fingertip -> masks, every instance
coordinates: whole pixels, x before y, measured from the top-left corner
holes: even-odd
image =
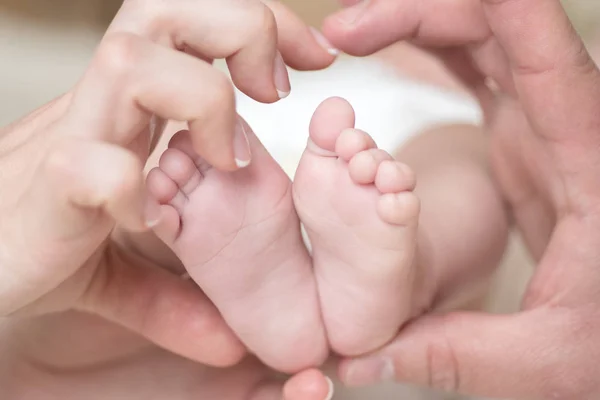
[[[340,54],[340,50],[335,47],[320,31],[313,27],[308,27],[315,41],[332,57],[336,57]]]
[[[270,1],[266,3],[276,17],[278,29],[278,41],[279,49],[286,64],[297,70],[316,70],[325,68],[329,66],[335,61],[336,57],[339,53],[316,29],[310,27],[286,6],[276,1]]]
[[[233,172],[239,169],[236,160],[234,148],[234,142],[237,120],[237,115],[233,108],[231,113],[225,110],[222,115],[206,121],[202,120],[190,121],[189,125],[190,129],[190,135],[194,152],[203,158],[208,164],[221,171]]]
[[[319,370],[315,369],[311,369],[300,373],[291,378],[284,386],[284,400],[331,400],[334,392],[334,386],[332,381]]]

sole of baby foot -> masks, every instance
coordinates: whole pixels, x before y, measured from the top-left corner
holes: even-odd
[[[352,108],[342,99],[334,98],[324,102],[316,111],[311,124],[309,143],[298,168],[294,184],[294,197],[298,213],[310,238],[323,315],[331,346],[338,353],[349,356],[371,351],[385,344],[394,337],[400,327],[411,316],[413,287],[415,283],[415,261],[417,228],[420,203],[413,191],[415,184],[415,175],[409,167],[395,160],[386,152],[377,148],[369,135],[353,128],[354,116]]]
[[[248,135],[253,158],[250,166],[235,172],[223,172],[213,169],[193,152],[189,132],[181,132],[172,139],[168,149],[162,156],[158,167],[148,175],[148,188],[162,205],[162,221],[154,230],[182,261],[190,276],[212,300],[228,323],[248,348],[268,365],[278,370],[291,373],[319,365],[327,355],[327,344],[320,314],[315,281],[308,253],[302,239],[298,220],[291,195],[291,181],[250,131]]]

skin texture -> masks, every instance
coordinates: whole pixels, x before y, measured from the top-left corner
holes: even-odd
[[[123,230],[143,230],[158,217],[143,188],[142,167],[165,127],[161,117],[191,120],[193,146],[219,169],[235,170],[236,147],[232,89],[226,78],[209,67],[211,57],[227,57],[236,85],[258,101],[276,101],[286,90],[287,77],[275,68],[278,50],[288,64],[298,69],[320,69],[330,64],[334,58],[315,38],[307,26],[278,3],[269,4],[271,11],[258,2],[195,2],[195,8],[184,2],[166,11],[162,2],[138,2],[126,2],[101,44],[87,72],[71,92],[0,131],[0,166],[2,187],[12,187],[1,196],[0,251],[2,316],[20,316],[3,320],[0,325],[2,387],[15,399],[32,397],[33,381],[46,397],[69,398],[89,397],[101,385],[105,393],[166,397],[197,398],[198,391],[214,392],[216,397],[251,399],[282,398],[323,400],[332,389],[319,371],[309,370],[286,382],[252,360],[230,369],[212,370],[198,363],[221,366],[237,364],[246,351],[209,300],[194,284],[181,280],[175,263],[164,268],[164,257],[153,261],[132,251]],[[145,394],[139,390],[138,379],[163,367],[180,371],[181,378],[169,385],[154,379]],[[228,41],[206,41],[203,28],[220,29],[234,23],[239,34],[225,36]],[[248,53],[258,54],[250,69],[239,67]],[[228,18],[205,20],[206,15]],[[185,50],[190,56],[173,50]]]
[[[600,353],[597,320],[599,276],[597,270],[599,232],[598,147],[600,88],[600,72],[589,56],[557,0],[472,0],[427,2],[428,7],[415,0],[373,0],[332,16],[325,22],[324,33],[336,47],[354,54],[365,55],[398,40],[407,39],[434,52],[478,95],[486,115],[486,126],[491,142],[491,165],[501,191],[538,265],[523,302],[522,313],[500,316],[464,313],[422,317],[404,329],[390,345],[375,354],[342,364],[340,372],[348,384],[364,384],[390,379],[492,397],[527,399],[589,399],[599,396],[600,388],[595,361]]]
[[[166,38],[156,34],[158,24],[152,17],[152,6],[142,13],[149,19],[147,28],[137,19],[133,25],[126,16],[136,12],[136,3],[129,1],[113,24],[90,69],[78,87],[61,99],[5,130],[6,153],[13,148],[20,150],[19,156],[13,155],[9,161],[38,154],[44,160],[44,149],[36,140],[58,137],[57,132],[67,132],[67,144],[63,145],[61,140],[56,151],[51,139],[52,168],[58,168],[58,174],[51,169],[50,176],[68,192],[64,196],[79,207],[64,209],[63,196],[57,201],[61,214],[52,216],[63,222],[72,218],[77,222],[78,232],[60,232],[59,239],[76,237],[82,242],[83,254],[93,247],[93,243],[105,241],[95,252],[93,258],[77,271],[83,278],[69,278],[56,289],[38,299],[29,306],[18,310],[21,315],[36,315],[73,308],[94,313],[123,325],[174,352],[207,364],[224,365],[235,363],[245,352],[205,296],[193,286],[162,270],[153,262],[147,262],[146,248],[139,257],[120,247],[124,242],[117,244],[100,235],[89,240],[83,232],[103,232],[94,224],[101,218],[104,231],[112,231],[115,224],[105,213],[117,219],[134,217],[132,221],[119,221],[121,226],[132,229],[143,229],[145,216],[135,207],[122,207],[121,189],[130,189],[128,182],[119,182],[125,171],[141,169],[135,161],[133,168],[124,168],[132,156],[126,152],[120,152],[113,146],[133,135],[126,128],[137,125],[128,118],[141,117],[136,108],[112,109],[109,105],[122,103],[130,104],[137,93],[150,101],[142,105],[157,113],[152,107],[160,108],[161,102],[154,103],[154,96],[144,84],[167,71],[184,72],[180,64],[190,65],[190,58],[179,58],[169,65],[169,53],[143,39],[148,36],[167,47],[173,44],[205,60],[210,57],[190,48],[195,34],[174,35]],[[120,365],[131,374],[152,369],[152,365],[173,364],[189,372],[190,379],[199,384],[203,381],[196,376],[204,373],[205,368],[193,365],[181,358],[164,352],[137,338],[115,350],[111,343],[88,350],[69,346],[59,353],[45,357],[44,349],[24,344],[13,360],[24,360],[25,370],[34,373],[41,379],[51,380],[57,370],[64,379],[56,382],[58,395],[62,395],[81,370],[92,369],[88,382],[82,384],[82,391],[96,382],[104,382],[111,366]],[[320,68],[333,59],[298,21],[274,4],[274,14],[281,20],[288,21],[280,27],[279,48],[289,64],[300,69]],[[330,389],[322,374],[316,371],[308,371],[291,379],[283,390],[287,398],[323,399]],[[70,318],[82,324],[78,330],[88,340],[97,335],[97,321],[91,322],[83,315],[74,313],[41,319],[35,328],[26,324],[24,329],[46,331],[47,326],[56,324],[68,330]],[[155,142],[161,130],[160,121],[152,121],[149,115],[142,115],[140,126],[150,121],[137,139],[125,146],[138,159],[145,159],[148,145]],[[277,394],[282,390],[281,382],[271,382],[272,374],[250,362],[243,369],[261,369],[257,382],[267,381],[264,390]],[[63,187],[65,181],[71,184],[85,182],[105,182],[110,196],[96,193],[98,187]],[[71,143],[70,135],[74,130],[85,132],[91,121],[98,130],[82,136],[82,145]],[[222,371],[223,387],[216,386],[215,391],[227,390],[230,382],[237,382],[235,369]],[[104,320],[100,331],[127,338],[126,332]],[[227,111],[227,103],[221,108],[203,103],[201,112],[212,115],[220,110]],[[207,79],[200,82],[209,86],[218,79],[210,69],[200,68]],[[54,348],[66,334],[59,328],[47,348]],[[16,393],[23,393],[18,383],[27,383],[32,376],[24,374],[14,381]],[[112,390],[119,391],[132,375],[125,374],[123,379],[112,382]],[[185,88],[192,99],[183,98],[175,106],[194,103],[193,90]],[[127,70],[131,60],[139,67],[140,76],[134,76]],[[31,198],[48,200],[43,187],[30,184],[41,193]],[[436,286],[432,285],[424,303],[433,303]],[[102,121],[120,121],[121,117],[125,122],[114,127],[103,127]],[[52,238],[52,232],[36,232],[38,240]],[[66,367],[60,363],[70,354],[76,361]],[[8,338],[21,335],[23,331],[6,329]],[[24,147],[31,151],[24,153],[20,146],[22,138],[32,139]],[[209,129],[191,129],[194,137],[203,135]],[[66,256],[42,260],[60,264]],[[96,361],[93,356],[96,352],[109,358]],[[156,357],[156,364],[146,364],[146,357]],[[122,86],[133,80],[131,93]],[[165,262],[162,256],[153,261],[164,267]],[[132,361],[128,357],[131,352],[142,355]],[[78,256],[66,242],[63,249]],[[183,378],[178,390],[185,390],[186,382]],[[34,203],[31,208],[37,211],[45,209]],[[103,83],[107,80],[115,83],[112,89]],[[271,97],[275,88],[274,82],[269,82]],[[55,220],[45,226],[61,227]],[[170,388],[161,386],[155,388],[153,393]],[[244,82],[235,81],[247,92],[255,89],[243,88]],[[42,171],[46,172],[45,161],[40,161]],[[182,112],[180,108],[167,103],[166,107],[178,108],[177,112]],[[210,55],[217,54],[218,50],[208,49]],[[230,157],[225,169],[232,168]],[[45,245],[54,250],[55,242]],[[89,109],[99,111],[88,116]],[[42,175],[39,179],[44,183],[48,180]],[[102,365],[109,365],[109,370],[103,370]],[[7,215],[14,213],[7,206]],[[216,157],[214,152],[208,151],[209,156]],[[301,44],[295,43],[294,38],[301,40]],[[79,90],[87,85],[92,89]],[[201,137],[205,142],[212,137]],[[169,268],[177,263],[166,263]],[[33,247],[44,245],[34,242]],[[200,149],[210,148],[210,143]],[[93,143],[86,143],[91,136]],[[166,96],[172,102],[170,92]],[[116,163],[119,158],[126,161]],[[107,170],[112,174],[103,175]],[[17,174],[8,178],[16,179]]]
[[[244,124],[254,161],[244,169],[234,172],[224,172],[214,169],[193,151],[189,133],[185,130],[178,133],[170,140],[169,147],[160,158],[159,165],[150,172],[147,179],[148,188],[162,205],[164,218],[154,231],[181,261],[189,275],[210,298],[242,342],[261,360],[278,371],[293,373],[309,367],[318,367],[324,362],[329,353],[310,256],[302,239],[299,220],[292,200],[290,179],[262,145],[248,125]]]
[[[261,2],[198,2],[194,8],[186,1],[165,11],[164,2],[131,1],[125,3],[100,45],[86,73],[70,92],[0,132],[0,184],[6,189],[0,199],[0,266],[0,316],[29,316],[74,309],[90,312],[134,331],[162,347],[196,361],[219,366],[235,364],[245,353],[245,349],[201,291],[192,284],[120,248],[109,236],[117,225],[131,231],[143,231],[160,217],[158,204],[146,195],[142,170],[151,149],[162,133],[161,117],[189,121],[194,148],[217,168],[230,171],[237,168],[236,161],[249,156],[239,141],[245,138],[234,135],[237,118],[234,111],[233,89],[225,76],[213,69],[208,62],[214,57],[227,57],[236,84],[252,97],[265,102],[276,101],[290,86],[279,55],[298,68],[323,68],[334,59],[315,39],[308,28],[276,2],[272,11]],[[206,38],[206,29],[218,32],[233,25],[236,33]],[[284,21],[285,31],[277,33],[275,14]],[[249,52],[256,55],[249,69],[245,66]]]
[[[72,311],[56,315],[29,319],[5,321],[0,326],[0,347],[3,357],[0,363],[0,382],[5,397],[14,400],[24,400],[41,397],[48,400],[61,399],[73,400],[83,398],[95,399],[118,398],[140,399],[155,398],[172,398],[191,400],[199,397],[224,398],[235,400],[325,400],[330,388],[319,372],[314,370],[305,371],[284,385],[284,377],[275,374],[255,359],[248,358],[231,368],[211,368],[163,350],[134,334],[99,317]]]
[[[595,184],[596,149],[598,74],[555,1],[530,0],[446,2],[430,9],[446,16],[444,22],[428,17],[428,9],[419,9],[414,1],[374,1],[368,7],[391,7],[370,20],[362,18],[335,31],[339,20],[328,20],[326,30],[331,41],[344,50],[364,54],[391,41],[414,36],[416,26],[421,27],[415,40],[421,45],[432,47],[462,76],[471,78],[467,81],[480,97],[486,111],[491,134],[493,168],[515,217],[540,265],[524,304],[524,312],[515,316],[497,317],[466,314],[422,318],[402,332],[395,342],[379,354],[385,357],[363,359],[361,364],[343,364],[341,371],[349,383],[359,383],[356,371],[373,372],[372,381],[393,376],[399,380],[500,397],[593,399],[598,393],[594,364],[598,354],[595,321],[597,279],[595,266],[598,223],[595,207],[598,195]],[[7,176],[23,186],[36,166],[44,165],[39,159],[49,143],[44,140],[55,135],[39,135],[45,126],[63,127],[64,115],[83,113],[81,108],[69,107],[74,98],[67,96],[53,106],[27,121],[29,129],[11,127],[3,133],[3,154],[18,148],[22,158],[39,162],[2,170],[11,171]],[[23,212],[19,214],[11,208],[18,200],[41,198],[51,207],[53,199],[35,195],[24,189],[13,199],[3,199],[5,215],[26,215],[39,222],[39,215]],[[32,302],[37,312],[72,304],[71,291],[61,289],[53,302]],[[92,256],[110,254],[104,246],[97,254],[88,250],[106,239],[106,235],[83,244],[82,252],[93,266],[101,265]],[[3,255],[8,254],[6,265],[18,265],[12,260],[39,244],[28,240],[21,244],[22,251],[13,255],[5,251],[10,243],[4,243]],[[492,77],[501,90],[493,95],[482,84],[485,77]],[[71,131],[82,135],[99,124],[83,123]],[[406,23],[385,23],[387,17],[408,16]],[[138,270],[130,266],[143,263],[129,260],[117,272]],[[21,296],[12,296],[9,309],[18,308]],[[234,168],[231,153],[224,159],[225,168]],[[366,42],[357,38],[370,29],[375,30]],[[17,159],[4,157],[5,165],[18,166]],[[14,234],[3,229],[2,236],[15,241]],[[146,281],[164,284],[168,280],[162,275],[157,279]],[[139,211],[132,224],[144,225]],[[50,234],[45,230],[35,234],[42,239]],[[92,122],[103,122],[107,115],[99,115]],[[3,185],[11,185],[11,180],[3,176]],[[473,80],[472,69],[482,74]],[[143,277],[152,269],[140,268]],[[342,41],[356,31],[357,37]],[[25,210],[31,204],[18,202]],[[111,136],[109,144],[120,143]],[[551,31],[544,30],[545,26],[557,27]],[[143,282],[136,276],[130,282]]]

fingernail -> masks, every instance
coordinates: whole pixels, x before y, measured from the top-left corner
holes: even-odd
[[[327,51],[330,55],[334,56],[334,57],[339,55],[340,51],[332,45],[326,37],[319,31],[313,27],[310,27],[310,30],[314,37],[317,43]]]
[[[338,13],[338,19],[342,22],[346,24],[352,25],[357,23],[363,15],[370,1],[371,0],[363,0],[351,7],[349,7]]]
[[[251,160],[251,153],[249,141],[243,121],[238,116],[234,138],[234,151],[235,161],[238,168],[245,168],[250,164]]]
[[[328,393],[324,400],[332,400],[334,395],[334,386],[332,381],[329,377],[325,377],[325,379],[327,382],[329,389]]]
[[[388,358],[368,358],[364,359],[360,359],[352,362],[348,365],[344,381],[348,386],[367,386],[379,383],[387,382],[393,380],[395,375],[395,368],[392,360]]]
[[[144,218],[145,218],[145,223],[148,228],[152,228],[156,226],[160,222],[161,216],[161,206],[156,200],[149,196],[146,202]]]
[[[290,93],[291,89],[288,72],[287,68],[281,55],[278,51],[275,58],[274,73],[274,83],[278,94],[280,99],[287,97]]]

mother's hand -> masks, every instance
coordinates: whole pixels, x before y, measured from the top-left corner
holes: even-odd
[[[145,192],[142,168],[160,133],[160,119],[188,120],[196,150],[217,167],[231,170],[251,159],[244,136],[237,134],[233,87],[227,77],[210,66],[213,57],[227,58],[235,85],[258,101],[275,102],[290,89],[282,57],[297,68],[322,68],[334,60],[306,26],[278,3],[269,3],[273,11],[257,0],[184,1],[127,0],[102,42],[85,74],[72,91],[20,121],[0,131],[0,311],[0,316],[41,314],[75,308],[93,312],[137,332],[161,346],[192,359],[214,365],[231,365],[242,357],[246,351],[211,304],[195,286],[161,269],[135,262],[108,238],[116,224],[135,231],[145,230],[159,218],[159,207]]]
[[[335,46],[351,54],[366,55],[399,40],[408,40],[437,54],[477,95],[482,103],[492,140],[491,156],[495,174],[530,249],[540,263],[529,287],[520,313],[508,316],[463,313],[423,317],[406,327],[392,344],[372,355],[343,363],[340,373],[348,384],[370,384],[386,378],[485,396],[526,399],[590,399],[600,397],[600,373],[596,365],[600,354],[600,246],[600,98],[600,73],[569,21],[558,0],[376,0],[361,2],[344,0],[350,7],[329,18],[325,23],[324,32]]]

